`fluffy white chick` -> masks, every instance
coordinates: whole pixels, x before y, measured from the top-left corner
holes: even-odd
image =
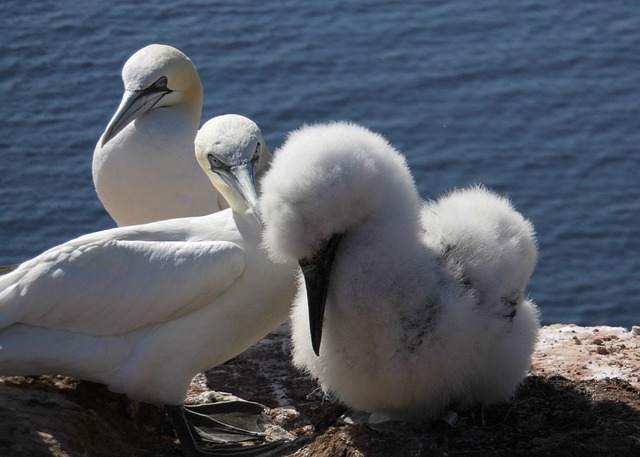
[[[461,408],[503,400],[512,394],[527,372],[539,326],[537,307],[525,297],[525,287],[536,261],[537,250],[532,226],[506,200],[480,188],[455,192],[440,201],[426,204],[421,201],[405,159],[383,137],[357,125],[341,122],[304,127],[292,133],[276,154],[272,166],[263,179],[260,206],[265,225],[263,240],[274,258],[299,261],[303,274],[292,314],[293,363],[316,377],[323,389],[351,408],[403,420],[433,420],[449,407]]]

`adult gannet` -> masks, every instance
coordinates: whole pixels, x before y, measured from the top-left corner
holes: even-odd
[[[119,226],[138,224],[173,218],[206,215],[228,207],[223,198],[218,196],[199,167],[194,156],[194,140],[200,122],[203,99],[202,85],[195,66],[185,54],[170,46],[154,44],[143,48],[132,55],[123,67],[122,74],[125,91],[119,107],[95,147],[92,170],[95,189],[106,210]]]
[[[274,264],[260,244],[261,224],[255,213],[257,202],[254,172],[263,170],[271,157],[258,127],[242,116],[228,115],[212,119],[203,126],[195,140],[197,159],[211,181],[230,204],[230,209],[205,216],[167,220],[91,233],[52,248],[0,278],[0,375],[62,374],[105,384],[113,391],[127,394],[131,399],[166,405],[183,444],[195,456],[197,447],[188,439],[190,429],[184,425],[181,406],[191,379],[198,373],[221,363],[242,352],[287,319],[295,289],[296,264]]]
[[[508,201],[480,187],[457,191],[439,201],[425,204],[421,201],[405,159],[383,137],[355,124],[334,123],[304,127],[289,135],[262,181],[260,208],[265,225],[262,238],[274,258],[299,261],[304,276],[292,312],[293,363],[318,379],[322,388],[353,409],[397,420],[434,420],[449,406],[464,408],[478,403],[486,404],[510,397],[527,372],[539,325],[536,305],[526,298],[524,289],[536,263],[537,249],[532,225],[513,209]]]

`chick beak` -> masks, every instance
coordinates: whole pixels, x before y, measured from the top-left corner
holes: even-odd
[[[322,335],[324,314],[332,265],[335,258],[336,251],[343,234],[337,234],[330,237],[312,257],[304,259],[299,262],[305,281],[309,313],[309,321],[312,346],[315,354],[319,355],[320,346]]]

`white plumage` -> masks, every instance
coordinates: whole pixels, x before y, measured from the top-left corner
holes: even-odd
[[[257,126],[246,118],[231,115],[215,118],[204,125],[196,140],[197,158],[211,179],[229,199],[232,208],[206,216],[176,219],[113,229],[86,235],[50,249],[0,278],[0,375],[64,374],[105,384],[113,391],[125,393],[133,399],[174,406],[182,403],[190,380],[199,372],[219,364],[240,353],[287,319],[295,288],[295,264],[274,264],[260,245],[261,224],[252,209],[257,202],[254,175],[254,165],[269,162],[270,156]]]
[[[536,306],[526,298],[524,289],[536,263],[537,251],[533,228],[505,199],[479,187],[454,192],[435,202],[424,203],[420,199],[405,159],[382,137],[362,127],[344,122],[304,127],[290,135],[285,144],[276,152],[274,162],[263,180],[260,207],[265,222],[264,241],[274,258],[300,261],[303,274],[292,314],[294,363],[317,378],[323,389],[354,409],[384,414],[392,418],[407,420],[432,420],[448,408],[493,403],[512,395],[528,369],[539,325]]]
[[[203,99],[202,85],[195,66],[185,54],[170,46],[154,44],[143,48],[131,56],[123,67],[122,75],[125,91],[119,107],[95,147],[93,159],[93,179],[97,194],[107,211],[119,226],[138,224],[173,218],[205,215],[228,207],[223,198],[219,198],[196,162],[194,154],[194,139],[200,123]]]

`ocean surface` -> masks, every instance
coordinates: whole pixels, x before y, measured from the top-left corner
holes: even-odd
[[[131,54],[151,42],[171,44],[189,55],[197,66],[206,92],[202,122],[216,115],[234,111],[258,122],[272,151],[283,142],[287,132],[305,123],[338,119],[353,120],[383,134],[407,156],[423,198],[436,198],[451,189],[481,183],[507,196],[537,229],[540,257],[528,291],[541,309],[543,323],[570,322],[585,325],[640,325],[640,2],[612,0],[606,2],[488,1],[457,0],[439,1],[188,1],[42,1],[4,0],[0,29],[0,265],[21,262],[73,237],[114,226],[95,195],[91,174],[92,149],[122,98],[121,67]]]

